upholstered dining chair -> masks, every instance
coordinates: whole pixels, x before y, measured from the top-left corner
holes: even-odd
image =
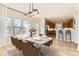
[[[14,46],[16,46],[16,38],[12,36],[11,37],[11,41]]]
[[[51,46],[53,42],[53,39],[51,40],[44,44],[44,45],[49,46]]]
[[[18,49],[19,49],[20,43],[18,40],[18,38],[11,36],[11,40],[13,45]]]
[[[13,45],[13,39],[14,39],[11,35],[11,42]]]
[[[17,40],[17,45],[16,45],[18,50],[21,50],[22,48],[22,40]]]
[[[29,45],[31,44],[22,42],[22,52],[24,56],[38,56],[39,54],[39,49],[36,49]]]

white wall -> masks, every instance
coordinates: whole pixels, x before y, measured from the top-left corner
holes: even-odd
[[[75,22],[76,20],[75,29],[76,29],[75,32],[75,38],[78,44],[77,48],[79,52],[79,4],[77,4],[77,6],[75,16]]]
[[[74,14],[76,7],[77,4],[72,4],[68,3],[70,4],[66,3],[67,4],[63,3],[59,4],[60,3],[34,3],[34,8],[37,8],[38,9],[40,13],[40,17],[59,17],[63,16],[68,17],[72,17]],[[29,10],[29,3],[2,3],[5,5],[13,8],[20,11],[27,13]]]
[[[25,12],[29,11],[29,3],[3,3],[1,4],[8,6],[6,7],[10,7],[19,11],[27,13]]]
[[[42,17],[53,17],[51,18],[56,17],[72,17],[74,15],[75,9],[76,4],[55,4],[49,3],[45,3],[41,4],[43,3],[39,3],[37,4],[33,4],[35,5],[35,9],[36,8],[39,10],[41,18]]]

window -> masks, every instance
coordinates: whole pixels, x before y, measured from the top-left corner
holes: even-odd
[[[25,20],[23,22],[23,33],[27,35],[29,35],[29,27],[30,29],[29,21]]]
[[[9,17],[5,17],[4,26],[5,35],[8,36],[10,36],[11,32],[11,19]]]
[[[12,34],[17,35],[21,33],[21,20],[17,19],[14,19],[13,26],[13,31],[14,33]]]

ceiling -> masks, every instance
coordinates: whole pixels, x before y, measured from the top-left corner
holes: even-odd
[[[74,14],[76,10],[76,4],[69,4],[65,3],[67,4],[62,3],[64,4],[60,4],[52,3],[54,4],[50,3],[34,3],[34,8],[37,8],[39,10],[40,14],[39,13],[40,17],[45,17],[50,19],[48,20],[57,21],[55,22],[65,20],[66,18],[70,18],[74,17]],[[2,3],[5,5],[12,8],[20,11],[26,13],[29,11],[29,3]],[[55,18],[56,18],[56,19],[55,20]],[[59,19],[59,20],[58,21],[58,19]]]

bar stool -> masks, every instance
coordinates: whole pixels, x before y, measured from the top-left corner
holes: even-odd
[[[69,39],[71,43],[72,40],[71,39],[71,31],[70,30],[66,30],[65,33],[65,42],[68,38]]]
[[[63,31],[62,30],[58,30],[58,40],[61,39],[63,40],[64,39],[63,35]]]

